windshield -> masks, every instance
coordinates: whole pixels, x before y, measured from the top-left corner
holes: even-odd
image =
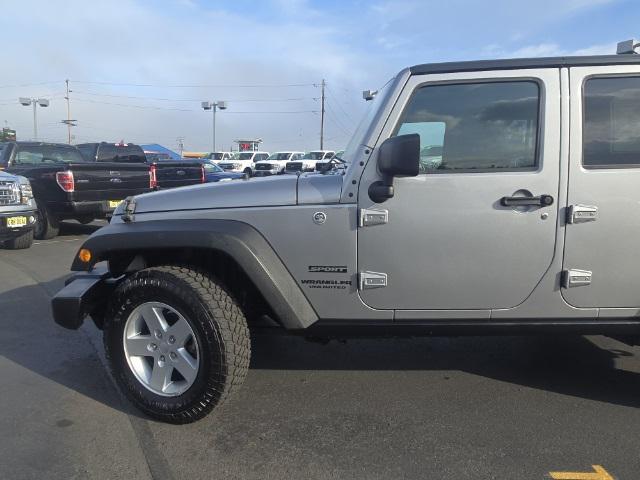
[[[209,173],[219,173],[224,171],[218,166],[214,164],[210,163],[204,163],[203,165],[205,170]]]
[[[235,152],[232,157],[233,160],[250,160],[253,158],[254,152]]]
[[[20,145],[14,159],[14,164],[32,164],[55,163],[83,163],[85,160],[77,148],[72,148],[50,145],[36,145],[30,146],[24,145]]]
[[[366,136],[376,116],[386,103],[390,90],[392,84],[395,79],[395,77],[387,82],[379,91],[372,101],[368,101],[368,106],[365,114],[358,125],[356,130],[340,158],[349,164],[353,164],[353,160],[360,145],[367,141]]]
[[[289,160],[292,154],[291,152],[277,152],[279,153],[274,153],[270,155],[267,159],[268,160]]]
[[[324,152],[320,152],[314,151],[313,152],[309,152],[304,155],[303,159],[307,159],[318,160],[322,159]]]

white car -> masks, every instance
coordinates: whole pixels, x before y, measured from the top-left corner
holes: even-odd
[[[225,152],[219,151],[221,152],[212,152],[207,154],[202,158],[217,164],[218,162],[230,160],[232,157],[233,153],[231,152]]]
[[[276,152],[272,154],[265,160],[256,162],[254,170],[254,174],[256,177],[261,176],[267,176],[280,174],[284,173],[287,162],[301,160],[305,156],[304,152],[288,151],[284,152]]]
[[[253,176],[254,173],[255,163],[260,161],[265,160],[269,157],[269,152],[253,151],[243,151],[241,152],[234,152],[231,158],[226,161],[220,161],[218,164],[222,169],[228,172],[233,172],[244,173],[249,176]]]
[[[335,155],[335,151],[323,150],[317,150],[308,152],[300,160],[287,162],[285,169],[286,174],[287,173],[308,172],[316,170],[316,162],[323,160],[328,160]]]
[[[329,162],[333,159],[337,157],[340,161],[343,154],[344,154],[344,150],[340,150],[332,154],[331,156],[325,155],[323,159],[316,162],[315,166],[315,170],[318,171],[322,171],[323,167]],[[343,162],[339,162],[337,163],[341,163]]]

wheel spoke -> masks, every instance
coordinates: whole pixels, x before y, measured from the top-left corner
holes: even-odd
[[[139,382],[147,389],[158,395],[171,397],[181,395],[193,385],[199,370],[199,360],[198,347],[194,331],[185,317],[172,306],[159,302],[147,302],[139,305],[130,314],[125,325],[123,335],[123,346],[129,367]],[[173,370],[181,375],[176,376]]]
[[[192,335],[192,330],[187,321],[181,316],[172,326],[167,329],[166,333],[169,337],[173,336],[175,339],[175,343],[176,347],[183,347]]]
[[[195,379],[198,371],[198,361],[194,357],[193,358],[185,348],[180,348],[176,350],[177,356],[174,362],[174,366],[178,371],[185,379],[190,386]]]
[[[164,392],[167,387],[171,382],[171,376],[173,371],[173,367],[169,365],[160,366],[156,360],[154,360],[153,370],[149,381],[149,385],[159,391]]]
[[[152,340],[152,337],[147,335],[130,337],[126,339],[126,346],[127,354],[131,356],[152,356],[152,352],[148,348]]]
[[[150,332],[152,333],[158,330],[164,332],[168,329],[168,324],[162,312],[162,308],[155,306],[150,305],[146,305],[141,309],[140,314],[142,318],[146,324]]]

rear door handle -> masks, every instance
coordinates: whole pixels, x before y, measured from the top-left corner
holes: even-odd
[[[554,198],[550,195],[544,194],[539,196],[523,197],[505,196],[500,199],[500,204],[505,207],[520,206],[551,206],[554,202]]]

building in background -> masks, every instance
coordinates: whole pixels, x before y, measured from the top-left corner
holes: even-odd
[[[16,131],[12,129],[5,127],[1,130],[0,136],[0,140],[1,142],[5,142],[16,141]]]
[[[248,140],[242,139],[233,140],[238,146],[238,151],[259,151],[259,145],[264,141],[260,138],[258,139],[252,139]]]

